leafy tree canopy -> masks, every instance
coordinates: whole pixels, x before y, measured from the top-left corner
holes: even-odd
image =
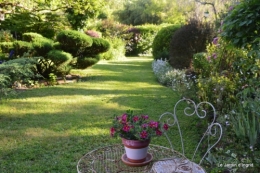
[[[48,30],[60,30],[67,27],[75,29],[79,29],[83,28],[86,20],[93,17],[97,16],[104,6],[104,0],[58,0],[60,1],[52,0],[25,0],[21,2],[17,0],[11,1],[4,0],[0,2],[0,14],[1,29],[8,29],[12,31],[19,32],[37,32],[41,33],[46,36],[42,30],[44,30],[51,35]]]
[[[159,24],[163,22],[171,22],[175,19],[181,20],[183,21],[184,20],[179,17],[183,15],[183,11],[179,11],[178,8],[177,0],[174,1],[170,0],[160,0],[162,1],[154,0],[131,0],[133,1],[128,1],[124,3],[124,8],[114,13],[119,16],[118,17],[119,21],[125,24],[134,25],[139,25],[148,23],[155,24]]]

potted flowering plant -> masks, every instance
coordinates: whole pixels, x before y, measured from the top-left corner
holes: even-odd
[[[128,162],[139,163],[145,162],[147,155],[148,146],[152,137],[156,136],[160,136],[162,135],[164,131],[168,130],[169,126],[167,125],[169,124],[157,122],[159,121],[150,120],[148,115],[135,115],[134,116],[133,111],[126,111],[128,112],[120,116],[115,116],[114,121],[113,119],[113,124],[110,130],[110,133],[112,137],[120,136],[125,147],[127,160],[123,160],[124,158],[122,155],[122,160],[125,162],[130,161]],[[140,156],[138,155],[141,154]]]

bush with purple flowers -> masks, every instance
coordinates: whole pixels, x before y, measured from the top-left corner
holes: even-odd
[[[133,111],[126,111],[128,112],[120,116],[115,116],[112,127],[110,129],[110,133],[112,137],[119,136],[126,139],[133,140],[143,140],[150,139],[155,136],[160,136],[164,133],[163,132],[168,130],[169,126],[168,124],[159,122],[157,121],[149,120],[149,116],[147,115],[135,115],[134,116]]]

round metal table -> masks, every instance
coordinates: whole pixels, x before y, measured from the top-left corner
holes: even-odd
[[[150,144],[149,146],[148,153],[152,155],[153,157],[152,161],[142,166],[134,166],[136,167],[126,165],[121,159],[122,156],[125,152],[124,147],[121,143],[117,145],[113,145],[93,150],[85,155],[78,161],[77,168],[78,173],[138,173],[168,173],[166,172],[172,173],[176,172],[191,173],[191,172],[196,173],[205,173],[204,169],[198,165],[190,161],[179,153],[174,151],[169,148],[164,147]]]

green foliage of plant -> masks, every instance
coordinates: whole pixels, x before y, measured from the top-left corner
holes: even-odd
[[[259,1],[257,0],[245,0],[235,6],[232,6],[228,14],[224,19],[223,24],[223,32],[221,33],[222,37],[236,46],[241,48],[243,47],[248,49],[259,50],[259,45],[260,39],[259,41],[260,22],[259,24],[260,18],[260,10]]]
[[[14,49],[14,53],[16,57],[21,57],[26,53],[32,50],[33,46],[32,48],[32,43],[31,43],[24,41],[14,41],[13,44]]]
[[[77,58],[77,68],[84,69],[95,64],[101,59],[101,55],[92,55],[94,56],[90,56]]]
[[[55,32],[59,29],[64,29],[63,23],[64,19],[65,18],[61,16],[46,10],[45,12],[41,13],[34,11],[30,9],[22,9],[18,10],[18,7],[16,7],[17,11],[10,14],[5,20],[1,22],[1,28],[7,29],[16,33],[15,37],[17,38],[15,39],[22,39],[22,34],[30,31],[31,32],[39,33],[44,36],[48,38],[53,38],[55,34]]]
[[[54,73],[55,68],[55,64],[50,60],[46,58],[42,57],[38,57],[38,63],[36,67],[37,67],[37,72],[43,76],[44,78],[48,78],[50,73]]]
[[[116,60],[120,59],[125,58],[125,46],[126,44],[122,39],[118,38],[106,38],[106,40],[108,40],[110,44],[111,45],[109,50],[101,55],[102,57],[102,59],[109,60]]]
[[[68,3],[70,5],[66,7],[65,5],[65,11],[67,15],[66,16],[68,20],[71,25],[72,29],[76,30],[81,29],[85,26],[85,21],[88,19],[96,17],[96,15],[97,15],[102,12],[104,4],[105,3],[101,1],[103,0],[89,0],[87,3],[83,1],[79,0]]]
[[[93,42],[92,38],[89,36],[88,36],[85,34],[78,31],[72,30],[62,30],[64,31],[60,31],[57,35],[57,38],[56,38],[59,43],[60,48],[66,52],[70,53],[75,57],[80,56],[81,54],[86,48],[91,46]]]
[[[1,42],[0,44],[0,48],[2,53],[10,53],[10,52],[14,47],[13,42]]]
[[[178,25],[171,25],[169,26],[163,27],[156,35],[153,41],[152,46],[152,52],[154,59],[169,59],[169,55],[170,43],[172,37],[175,31],[179,29],[182,26]]]
[[[31,42],[35,40],[37,38],[42,38],[44,37],[40,34],[39,33],[27,32],[28,33],[23,33],[22,36],[22,40],[24,41]]]
[[[151,13],[151,11],[149,11],[149,8],[152,8],[151,4],[152,2],[154,6],[156,4],[151,0],[137,0],[133,2],[130,1],[125,3],[124,5],[124,9],[116,12],[120,22],[129,25],[140,25],[148,23],[154,24],[158,24],[162,22],[162,20],[160,16],[159,17],[160,13]],[[157,10],[163,11],[162,10],[163,6],[158,6]],[[146,5],[149,4],[149,6]]]
[[[0,30],[0,42],[12,42],[13,41],[13,37],[10,31],[11,30]]]
[[[161,27],[156,25],[143,25],[139,26],[136,26],[130,29],[129,29],[127,33],[123,35],[123,37],[126,41],[126,55],[137,56],[135,55],[142,54],[151,54],[152,49],[152,45],[154,38]]]
[[[170,45],[170,55],[169,62],[171,66],[177,69],[183,69],[191,67],[192,57],[193,59],[193,54],[205,51],[206,47],[206,44],[212,39],[212,35],[213,31],[210,25],[206,23],[206,24],[194,19],[191,19],[188,24],[185,25],[175,32],[172,38]]]
[[[12,92],[13,94],[12,90],[13,91],[11,87],[10,89],[10,82],[11,80],[9,76],[5,74],[0,73],[0,101],[4,98],[11,94]],[[1,66],[2,66],[0,63],[0,68],[1,70]]]
[[[12,95],[15,93],[13,89],[13,86],[16,82],[24,84],[29,84],[30,80],[39,77],[39,76],[36,72],[36,66],[37,62],[36,59],[32,58],[20,58],[18,59],[10,60],[1,64],[0,65],[0,100],[7,96]]]
[[[259,100],[260,96],[259,85],[260,85],[259,81],[253,81],[257,83],[256,84],[248,83],[242,91],[237,94],[237,98],[239,99],[239,103],[234,105],[234,107],[231,112],[232,122],[234,126],[234,130],[237,136],[241,139],[247,141],[251,150],[254,150],[255,146],[258,141],[258,137],[260,136],[260,104]]]
[[[224,109],[225,108],[230,108],[230,105],[232,105],[232,103],[236,102],[236,99],[234,95],[236,91],[236,83],[227,77],[226,76],[218,75],[213,75],[209,78],[198,78],[197,81],[197,85],[198,89],[197,94],[198,98],[202,101],[202,100],[211,102],[216,108],[219,111]]]
[[[55,69],[52,70],[54,71],[56,75],[61,75],[63,76],[69,73],[71,69],[71,67],[69,65],[71,62],[73,58],[71,54],[58,50],[53,50],[49,52],[48,53],[46,59],[47,59],[51,60],[54,64],[54,65],[50,67]]]
[[[137,0],[133,1],[128,1],[123,4],[124,5],[123,9],[121,9],[117,10],[114,14],[118,19],[120,22],[129,25],[134,25],[134,26],[146,24],[160,24],[164,22],[178,24],[180,24],[180,22],[184,22],[185,17],[184,13],[191,10],[192,3],[189,1],[188,3],[184,1],[184,2],[181,3],[177,1],[173,0],[166,0],[162,1],[152,0]],[[185,8],[184,6],[180,6],[184,3],[185,3]]]
[[[93,29],[93,28],[101,32],[103,37],[108,38],[122,38],[122,34],[126,32],[129,28],[129,26],[127,25],[122,24],[110,19],[106,19],[99,22],[93,26],[92,27],[90,23],[89,29]]]
[[[49,51],[53,50],[53,40],[48,39],[44,37],[37,37],[33,39],[32,45],[34,53],[33,52],[34,56],[41,56],[45,57]]]
[[[81,54],[86,55],[94,55],[106,52],[107,51],[110,49],[110,43],[106,40],[102,38],[92,38],[93,42],[91,46],[92,47],[89,47],[85,48],[84,52]]]
[[[254,56],[250,56],[246,50],[237,48],[231,43],[216,36],[211,44],[207,45],[207,52],[194,55],[193,68],[197,76],[195,81],[197,86],[197,97],[202,101],[206,100],[212,103],[217,109],[219,113],[218,121],[227,126],[223,131],[229,135],[223,137],[222,144],[224,146],[228,146],[232,145],[229,149],[232,149],[235,157],[226,155],[225,153],[214,151],[209,159],[213,164],[222,165],[228,162],[231,162],[235,164],[251,164],[250,168],[240,167],[236,166],[231,168],[234,172],[246,172],[244,171],[259,172],[259,167],[255,165],[259,165],[259,127],[260,123],[259,118],[259,77],[260,71],[259,60]],[[220,169],[214,169],[215,171],[220,170],[225,170],[224,166]],[[231,143],[237,143],[234,145]]]
[[[229,110],[232,104],[236,102],[235,94],[239,92],[242,87],[245,83],[241,81],[245,78],[239,75],[243,68],[239,68],[238,64],[234,65],[243,59],[248,59],[245,52],[235,48],[233,46],[218,38],[215,38],[212,43],[207,46],[207,53],[200,53],[195,55],[193,61],[193,69],[197,76],[197,80],[198,90],[197,94],[201,101],[206,100],[214,104],[218,110]]]
[[[208,77],[210,76],[211,70],[211,64],[210,64],[208,59],[207,58],[207,53],[196,53],[195,55],[194,53],[192,64],[193,67],[195,72],[199,75],[201,75],[203,78]]]
[[[50,73],[49,76],[49,80],[48,78],[49,84],[50,85],[52,85],[53,86],[57,84],[57,77],[54,73]]]

